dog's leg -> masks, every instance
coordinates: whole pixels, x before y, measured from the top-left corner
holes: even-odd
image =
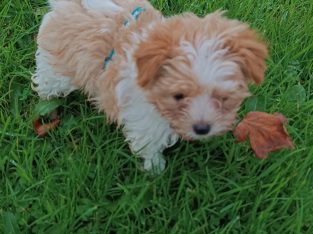
[[[176,143],[178,139],[177,135],[172,133],[168,126],[156,123],[152,123],[148,128],[143,128],[142,129],[143,125],[126,122],[124,129],[124,133],[128,142],[133,153],[138,155],[144,160],[143,165],[144,170],[151,171],[155,173],[159,173],[165,169],[166,162],[163,157],[162,153],[164,149],[169,147]],[[144,123],[144,118],[143,121],[139,121]]]
[[[158,173],[162,172],[165,168],[166,164],[166,162],[162,154],[163,153],[156,153],[154,154],[142,155],[142,158],[144,158],[144,161],[143,166],[144,170],[148,171],[152,171],[153,172]]]
[[[132,70],[130,66],[130,70],[126,70],[121,73],[122,78],[115,88],[118,106],[119,107],[118,120],[119,125],[123,125],[123,132],[132,152],[141,157],[144,161],[143,168],[148,171],[161,172],[165,167],[165,161],[162,155],[163,150],[170,147],[178,141],[178,135],[173,130],[167,120],[162,117],[158,111],[156,111],[155,107],[147,101],[145,94],[138,86],[135,77],[128,77]],[[132,60],[128,62],[132,65]]]
[[[162,153],[163,149],[162,145],[160,146],[159,146],[155,143],[150,143],[142,148],[141,150],[137,151],[132,150],[135,154],[139,155],[139,157],[143,159],[143,169],[147,171],[150,171],[157,174],[161,172],[165,169],[166,163]],[[137,147],[142,142],[134,141],[130,143],[130,148],[133,149]]]
[[[62,75],[55,72],[52,65],[48,62],[50,61],[49,57],[51,56],[48,52],[41,48],[38,48],[36,55],[36,62],[37,66],[36,71],[32,78],[32,87],[38,94],[42,99],[50,99],[56,97],[63,97],[67,95],[78,88],[70,83],[70,78]]]

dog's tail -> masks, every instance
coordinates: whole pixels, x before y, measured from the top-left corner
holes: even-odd
[[[48,2],[51,8],[54,9],[57,7],[58,3],[67,2],[73,2],[79,4],[83,7],[88,10],[103,11],[108,11],[115,12],[122,11],[123,8],[116,3],[115,4],[114,0],[48,0]]]

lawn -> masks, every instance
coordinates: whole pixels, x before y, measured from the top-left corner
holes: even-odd
[[[34,54],[36,49],[35,39],[41,19],[47,8],[44,0],[1,0],[0,5],[0,194],[0,233],[192,233],[313,233],[313,41],[313,0],[262,0],[222,0],[218,1],[196,0],[156,0],[150,1],[167,16],[187,11],[203,15],[220,8],[228,10],[227,16],[248,22],[264,36],[270,47],[270,54],[265,83],[259,87],[250,87],[254,95],[242,106],[240,117],[253,110],[282,113],[289,119],[288,130],[296,145],[296,149],[274,153],[266,160],[255,159],[248,143],[236,144],[231,133],[200,143],[181,142],[171,149],[166,151],[167,169],[160,175],[153,177],[139,170],[139,162],[130,152],[119,130],[104,123],[105,115],[96,111],[78,91],[64,100],[62,107],[62,125],[45,138],[36,138],[32,128],[32,116],[39,99],[30,87],[31,74],[35,68]]]

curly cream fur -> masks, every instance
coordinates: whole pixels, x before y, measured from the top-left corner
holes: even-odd
[[[211,14],[204,18],[199,18],[192,14],[186,14],[166,19],[145,0],[55,0],[50,2],[52,10],[44,17],[38,36],[37,70],[33,78],[34,88],[43,99],[66,95],[77,88],[83,90],[99,109],[107,114],[109,120],[123,126],[123,131],[132,151],[145,159],[144,166],[146,170],[156,169],[157,171],[164,170],[165,162],[162,156],[162,151],[176,142],[180,136],[186,139],[199,139],[220,134],[231,128],[242,100],[249,95],[248,83],[252,81],[259,83],[263,80],[267,50],[264,44],[247,25],[235,20],[226,19],[219,12]],[[201,136],[193,131],[193,125],[203,123],[212,125],[211,132]],[[130,14],[135,7],[143,7],[145,11],[136,22]],[[114,47],[116,54],[104,70],[103,66],[104,60]],[[184,98],[180,101],[174,99],[177,94]],[[129,21],[129,28],[122,25],[125,20]]]

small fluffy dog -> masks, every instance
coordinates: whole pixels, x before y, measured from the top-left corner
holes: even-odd
[[[248,84],[253,82],[259,85],[263,80],[266,67],[267,47],[246,24],[223,17],[221,12],[216,12],[200,18],[191,13],[165,18],[145,0],[50,0],[51,11],[45,15],[38,34],[37,69],[32,79],[33,87],[41,98],[48,99],[67,95],[73,90],[82,89],[101,111],[105,112],[109,120],[123,126],[123,131],[132,151],[144,159],[144,169],[148,170],[155,169],[159,171],[164,169],[165,161],[162,156],[162,150],[171,146],[181,137],[188,140],[195,140],[221,134],[231,129],[236,118],[236,114],[243,100],[249,95]]]

